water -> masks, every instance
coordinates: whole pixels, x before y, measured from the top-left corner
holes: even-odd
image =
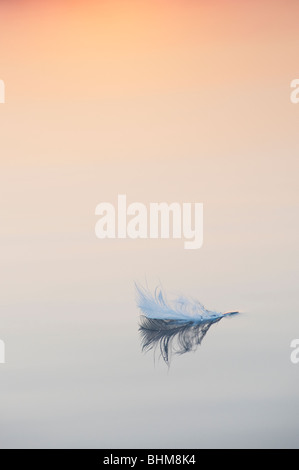
[[[285,88],[268,77],[274,89],[252,89],[238,101],[244,81],[228,95],[225,85],[192,92],[151,94],[132,98],[66,103],[7,103],[1,118],[1,199],[1,336],[6,346],[6,364],[0,364],[0,443],[1,447],[142,448],[298,447],[299,425],[299,366],[290,362],[291,340],[299,337],[298,298],[298,132],[294,107],[287,109]],[[196,351],[173,357],[169,367],[150,352],[142,353],[134,281],[148,284],[153,290],[160,282],[167,293],[195,297],[209,309],[222,312],[236,310],[242,312],[212,325]],[[118,194],[127,194],[128,202],[204,202],[204,244],[200,250],[184,250],[183,240],[98,240],[95,235],[95,206],[102,201],[116,203]],[[240,120],[248,110],[253,118]]]
[[[233,241],[227,245],[230,261],[228,265],[221,264],[228,255],[219,248],[212,256],[208,245],[195,253],[183,249],[180,241],[120,240],[100,241],[86,231],[80,239],[46,234],[7,241],[5,283],[2,305],[1,334],[6,344],[6,364],[1,366],[1,447],[164,448],[265,447],[298,447],[299,416],[298,387],[299,366],[290,362],[290,341],[299,335],[297,288],[294,276],[289,272],[288,283],[284,278],[285,263],[290,262],[292,249],[286,244],[283,256],[276,252],[274,265],[269,262],[273,255],[271,244],[258,250],[257,243],[247,253]],[[167,292],[177,292],[196,297],[208,307],[223,311],[239,308],[242,313],[222,320],[211,327],[196,351],[173,357],[169,367],[151,352],[142,353],[140,335],[138,331],[139,313],[135,300],[134,281],[144,282],[145,276],[151,287],[161,281]]]

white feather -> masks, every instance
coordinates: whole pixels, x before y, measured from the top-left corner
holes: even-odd
[[[219,319],[226,315],[234,314],[239,312],[231,312],[223,313],[207,310],[199,301],[181,296],[176,298],[172,301],[168,301],[163,293],[161,288],[156,288],[153,295],[148,289],[135,284],[137,296],[137,304],[143,315],[148,318],[155,319],[171,320],[200,322]]]

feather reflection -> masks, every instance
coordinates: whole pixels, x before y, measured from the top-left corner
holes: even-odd
[[[198,300],[180,296],[169,302],[166,297],[161,288],[156,288],[153,294],[149,289],[135,284],[136,288],[136,297],[137,305],[141,313],[139,328],[141,335],[142,350],[146,351],[159,349],[161,356],[169,366],[172,354],[183,354],[190,351],[195,351],[200,344],[211,326],[225,317],[229,317],[238,313],[238,311],[233,311],[222,313],[206,309]]]
[[[174,353],[180,355],[191,351],[195,351],[202,341],[211,326],[221,320],[221,318],[199,322],[172,320],[167,320],[148,318],[142,315],[140,318],[139,330],[141,335],[141,341],[142,351],[159,350],[160,354],[167,365],[170,365],[171,358]]]

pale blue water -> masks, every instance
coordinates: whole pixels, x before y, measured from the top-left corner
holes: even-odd
[[[94,233],[94,208],[101,198],[100,168],[72,173],[41,169],[22,171],[16,174],[17,185],[11,186],[9,177],[4,186],[7,204],[3,213],[1,284],[1,322],[0,337],[6,343],[6,364],[0,364],[0,444],[2,448],[29,447],[137,448],[298,447],[299,425],[299,365],[290,362],[291,340],[299,337],[298,298],[298,254],[296,208],[256,202],[242,206],[236,197],[224,206],[209,199],[205,203],[204,246],[199,250],[183,250],[182,240],[97,240]],[[152,352],[142,353],[139,329],[139,312],[135,300],[135,281],[154,287],[161,282],[167,293],[195,297],[209,309],[217,311],[241,310],[240,314],[222,320],[211,327],[196,351],[173,357],[169,369],[162,359],[154,361]],[[197,198],[179,193],[172,200],[201,200],[200,193]],[[112,189],[117,194],[119,180]],[[132,200],[143,200],[140,194]],[[158,194],[153,200],[164,200]]]
[[[6,305],[1,331],[7,345],[7,363],[1,366],[1,447],[122,447],[186,448],[219,447],[298,447],[298,430],[299,406],[298,402],[299,366],[290,362],[290,340],[298,335],[299,325],[295,301],[278,292],[244,291],[234,296],[235,305],[242,305],[245,313],[222,320],[210,329],[197,351],[173,358],[169,369],[162,360],[154,362],[152,353],[142,354],[138,329],[138,313],[134,299],[134,289],[131,280],[118,285],[113,279],[114,289],[120,293],[112,297],[107,294],[107,283],[98,282],[98,302],[73,301],[69,298],[54,299],[50,294],[45,303],[39,300],[12,308]],[[223,303],[232,301],[222,296]]]

